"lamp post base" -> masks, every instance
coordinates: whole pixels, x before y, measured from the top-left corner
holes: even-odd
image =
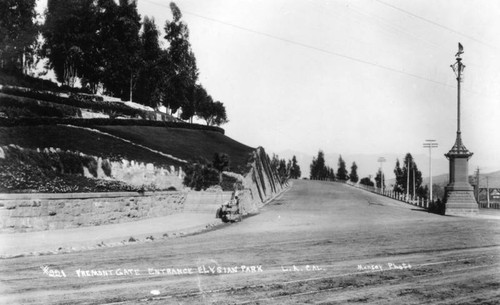
[[[461,216],[474,216],[478,214],[478,205],[474,196],[473,189],[470,185],[468,186],[462,186],[450,185],[445,188],[446,208],[446,215]]]

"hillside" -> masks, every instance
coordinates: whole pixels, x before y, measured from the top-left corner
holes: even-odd
[[[153,183],[165,185],[160,190],[175,184],[176,190],[180,187],[176,172],[191,161],[204,158],[212,162],[214,153],[227,153],[230,158],[230,171],[241,173],[247,171],[247,162],[253,149],[234,140],[219,132],[213,131],[177,128],[142,126],[99,126],[83,127],[59,125],[36,125],[34,126],[18,126],[0,127],[0,161],[0,192],[73,192],[139,190]],[[103,175],[102,171],[106,172],[106,166],[116,167],[122,164],[123,160],[135,161],[126,168],[118,169],[122,179],[110,179],[109,174]],[[145,165],[151,163],[155,174],[151,177]],[[170,171],[162,175],[162,168]],[[97,157],[107,161],[101,164]],[[84,167],[91,171],[85,175]],[[148,188],[154,190],[158,188]]]
[[[186,161],[195,161],[201,157],[212,161],[214,153],[225,153],[229,155],[230,159],[230,170],[236,172],[241,173],[245,172],[246,167],[249,155],[254,149],[217,132],[201,130],[194,130],[179,128],[167,128],[143,126],[96,126],[95,128],[101,131],[129,140],[133,142],[171,155]]]
[[[248,171],[248,162],[254,149],[225,136],[223,128],[186,123],[170,115],[150,109],[139,109],[134,105],[104,96],[87,94],[75,91],[57,90],[50,85],[38,87],[32,84],[33,79],[0,74],[0,192],[35,192],[39,191],[48,192],[124,190],[136,189],[141,190],[177,189],[182,188],[183,171],[189,170],[192,163],[205,158],[209,165],[217,152],[229,155],[229,167],[224,170],[242,174]],[[235,178],[225,175],[221,185],[230,186]],[[203,181],[218,180],[213,183],[219,185],[219,178],[202,177]]]
[[[147,163],[152,163],[159,166],[182,165],[182,163],[176,160],[170,159],[148,150],[109,136],[96,133],[85,129],[81,129],[64,126],[40,126],[0,127],[0,146],[6,146],[12,144],[25,148],[37,149],[38,148],[42,149],[51,147],[66,150],[83,153],[89,155],[116,160],[124,159]]]
[[[159,166],[167,166],[171,165],[178,166],[186,163],[176,159],[190,161],[202,157],[212,161],[213,153],[220,152],[227,153],[231,160],[230,170],[238,172],[244,170],[250,152],[254,149],[238,142],[218,132],[177,128],[154,127],[144,126],[92,126],[91,129],[100,130],[103,134],[89,129],[57,125],[39,125],[32,126],[0,127],[0,145],[6,146],[12,144],[25,148],[40,149],[53,147],[64,150],[77,151],[86,154],[114,160],[124,159],[147,163],[152,163]],[[173,156],[174,158],[167,157],[159,153]],[[105,133],[120,137],[116,138]]]

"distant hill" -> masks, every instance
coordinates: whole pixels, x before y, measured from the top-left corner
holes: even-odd
[[[486,188],[488,183],[489,188],[500,188],[500,170],[495,172],[487,173],[480,173],[479,184],[481,188]],[[446,186],[449,182],[449,173],[433,176],[433,180],[432,183],[442,186]],[[429,177],[423,177],[423,183],[424,185],[429,183]],[[386,181],[388,185],[394,184],[395,179],[390,179]],[[473,173],[469,173],[469,176],[473,176]]]
[[[500,171],[495,171],[495,172],[480,174],[479,184],[480,188],[484,188],[488,186],[487,185],[491,188],[500,188]]]

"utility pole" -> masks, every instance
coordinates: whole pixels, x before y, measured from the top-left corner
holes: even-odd
[[[383,191],[385,189],[385,185],[383,169],[383,162],[384,162],[387,160],[383,157],[379,157],[378,160],[379,164],[380,162],[381,174],[381,190]]]
[[[488,177],[489,179],[488,175],[486,178],[487,182],[487,208],[490,208],[490,202],[489,193],[490,195],[489,186],[489,182]]]
[[[411,164],[410,163],[410,158],[408,158],[407,161],[407,186],[406,190],[407,192],[406,197],[408,201],[409,198],[409,177]]]
[[[480,175],[480,171],[479,167],[477,167],[476,176],[476,199],[478,203],[479,201],[479,183]]]
[[[415,166],[412,167],[413,177],[413,192],[412,196],[414,199],[416,194],[415,191]]]
[[[434,201],[433,198],[433,192],[432,173],[432,148],[436,148],[438,147],[438,143],[436,143],[436,140],[432,139],[427,139],[425,143],[423,145],[424,148],[429,148],[429,173],[430,183],[429,181],[430,188],[429,199],[432,203]]]

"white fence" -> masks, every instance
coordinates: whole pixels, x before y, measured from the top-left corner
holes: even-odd
[[[385,189],[385,190],[378,188],[364,185],[360,184],[356,184],[350,181],[341,181],[348,185],[361,189],[380,195],[394,199],[400,201],[405,202],[412,205],[426,209],[430,208],[429,207],[429,200],[418,196],[407,196],[407,194]]]

